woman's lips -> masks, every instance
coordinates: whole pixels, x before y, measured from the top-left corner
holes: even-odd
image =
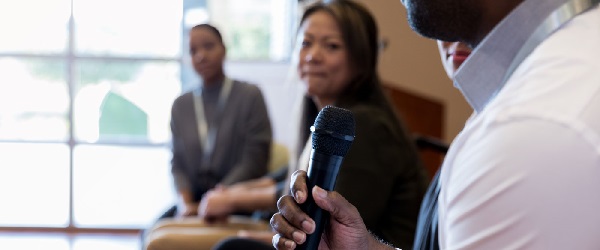
[[[324,77],[325,75],[325,73],[321,72],[303,72],[303,76],[312,77]]]

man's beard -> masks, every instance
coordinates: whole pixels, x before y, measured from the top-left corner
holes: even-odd
[[[481,12],[475,7],[478,1],[474,0],[403,0],[407,10],[409,24],[414,31],[425,37],[446,41],[466,41],[476,36],[477,28],[481,20]]]

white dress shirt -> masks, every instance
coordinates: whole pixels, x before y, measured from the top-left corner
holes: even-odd
[[[456,76],[456,84],[476,111],[452,144],[442,168],[439,203],[439,242],[442,249],[600,249],[600,8],[596,7],[574,18],[554,32],[533,51],[502,86],[502,76],[525,38],[545,16],[567,0],[526,0],[495,28],[465,63]]]

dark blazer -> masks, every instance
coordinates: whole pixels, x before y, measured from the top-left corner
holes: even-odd
[[[222,113],[211,161],[211,167],[201,167],[203,155],[198,132],[192,92],[187,92],[174,101],[171,114],[172,148],[173,155],[171,163],[176,188],[188,188],[193,192],[197,201],[201,199],[202,194],[219,183],[227,185],[242,181],[260,177],[266,174],[272,136],[272,131],[269,117],[263,96],[259,88],[254,85],[233,80],[232,88]]]
[[[383,240],[403,249],[408,249],[412,248],[420,205],[427,186],[426,176],[414,144],[407,131],[398,126],[397,118],[379,106],[366,103],[360,103],[344,107],[353,112],[356,124],[355,139],[349,151],[345,157],[338,175],[335,189],[357,208],[368,229]]]

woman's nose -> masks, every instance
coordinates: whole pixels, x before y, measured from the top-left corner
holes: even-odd
[[[305,61],[308,62],[318,62],[322,60],[322,53],[320,48],[317,47],[319,46],[314,46],[308,50],[306,55],[305,56]]]

